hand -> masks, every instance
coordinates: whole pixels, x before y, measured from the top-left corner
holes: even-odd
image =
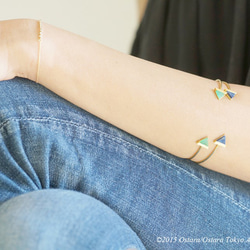
[[[38,42],[38,22],[34,20],[22,19],[13,20],[3,21],[0,22],[0,81],[5,80],[11,79],[17,76],[23,77],[31,79],[35,79],[37,64]]]

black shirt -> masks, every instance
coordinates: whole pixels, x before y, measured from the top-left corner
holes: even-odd
[[[250,86],[250,0],[149,0],[147,8],[143,19],[136,35],[132,50],[133,55],[164,65],[191,73],[213,79],[219,78],[230,83],[236,83]]]

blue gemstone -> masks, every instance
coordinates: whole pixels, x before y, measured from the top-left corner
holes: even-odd
[[[226,143],[226,136],[225,135],[223,136],[218,139],[217,138],[217,142],[218,142],[225,145]]]
[[[227,91],[227,95],[232,99],[235,95],[235,93]]]

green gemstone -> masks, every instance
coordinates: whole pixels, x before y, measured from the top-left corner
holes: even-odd
[[[204,137],[206,138],[203,138],[197,142],[198,145],[205,148],[208,148],[208,137]]]
[[[219,89],[215,89],[215,93],[216,95],[219,100],[224,97],[226,93],[223,91]]]

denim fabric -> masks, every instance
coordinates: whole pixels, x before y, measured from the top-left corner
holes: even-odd
[[[27,193],[16,197],[7,201],[0,206],[0,249],[13,250],[26,250],[30,249],[39,250],[66,250],[70,249],[75,250],[89,249],[108,250],[145,249],[135,233],[129,227],[117,214],[101,202],[87,195],[74,191],[51,189],[46,189]]]
[[[250,247],[250,184],[206,169],[188,160],[178,158],[134,137],[99,119],[85,111],[71,104],[39,85],[25,79],[17,78],[0,84],[0,204],[5,205],[5,201],[17,196],[42,189],[59,189],[74,190],[93,197],[106,205],[119,215],[138,236],[147,249],[246,249]]]

